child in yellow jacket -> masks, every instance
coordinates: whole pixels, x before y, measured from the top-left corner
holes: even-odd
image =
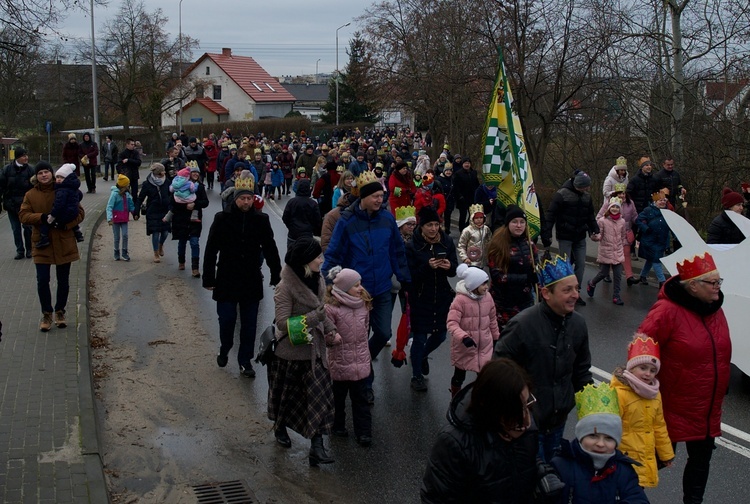
[[[658,472],[657,461],[669,468],[675,456],[668,434],[663,414],[661,395],[659,391],[659,383],[656,377],[660,369],[660,353],[658,343],[644,334],[636,333],[628,348],[628,360],[625,369],[617,367],[611,382],[612,387],[617,391],[623,430],[622,440],[619,448],[623,453],[642,464],[634,467],[638,475],[639,483],[642,487],[656,487],[658,483]]]

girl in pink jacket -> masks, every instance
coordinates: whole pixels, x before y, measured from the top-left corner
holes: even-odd
[[[332,434],[341,437],[347,437],[346,420],[346,398],[348,394],[351,398],[354,431],[358,444],[366,448],[372,444],[371,413],[367,398],[367,390],[366,379],[370,376],[371,362],[368,344],[369,314],[372,298],[362,286],[360,275],[353,269],[334,267],[329,272],[329,277],[334,283],[327,288],[325,309],[327,316],[336,326],[337,334],[327,340],[328,349],[327,353],[328,367],[333,382],[334,406],[335,410]]]
[[[620,297],[620,288],[623,264],[625,260],[624,251],[625,247],[628,242],[626,225],[621,213],[622,201],[618,198],[612,197],[609,201],[607,210],[602,217],[597,219],[601,236],[599,244],[597,261],[600,266],[600,270],[597,274],[587,285],[587,295],[593,298],[596,284],[609,275],[610,267],[613,273],[613,303],[620,306],[624,304]]]
[[[453,397],[461,388],[466,376],[466,371],[478,372],[492,358],[494,345],[500,335],[494,302],[491,296],[487,294],[489,287],[489,278],[486,272],[479,268],[461,264],[455,272],[460,279],[456,287],[456,295],[449,310],[446,327],[451,334],[451,363],[455,368],[450,390]]]

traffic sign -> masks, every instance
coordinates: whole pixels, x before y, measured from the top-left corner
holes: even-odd
[[[200,118],[191,118],[191,123],[202,123],[202,118],[198,117]]]

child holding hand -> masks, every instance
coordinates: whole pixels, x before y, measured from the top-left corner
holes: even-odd
[[[609,201],[608,208],[602,217],[596,219],[600,229],[600,237],[597,261],[600,266],[600,270],[597,274],[587,285],[587,295],[593,298],[597,282],[609,277],[610,267],[613,273],[613,303],[620,306],[624,304],[620,296],[621,279],[623,266],[625,259],[624,251],[627,244],[627,227],[621,213],[622,200],[613,196]]]
[[[495,343],[500,336],[494,301],[487,293],[489,286],[489,276],[484,270],[461,263],[455,272],[460,279],[456,287],[456,295],[449,310],[446,327],[451,334],[451,363],[455,368],[450,390],[453,397],[460,391],[468,371],[478,373],[485,364],[491,360]]]
[[[370,374],[371,362],[368,344],[369,322],[369,313],[372,299],[361,283],[361,276],[355,270],[337,267],[331,269],[328,276],[334,283],[327,288],[325,309],[327,316],[336,326],[337,334],[326,335],[328,368],[333,382],[334,406],[335,410],[332,434],[341,437],[347,437],[346,420],[346,397],[350,396],[352,404],[353,426],[357,442],[360,446],[369,447],[372,442],[372,422],[370,408],[367,399],[367,379]]]
[[[625,369],[617,367],[611,381],[612,387],[617,391],[620,413],[623,424],[623,433],[620,448],[624,454],[632,458],[642,465],[635,467],[639,480],[641,487],[656,487],[659,481],[657,462],[667,467],[671,466],[675,455],[671,444],[663,414],[661,395],[659,391],[659,382],[656,376],[660,369],[660,352],[658,343],[644,334],[636,333],[628,348],[628,360]]]

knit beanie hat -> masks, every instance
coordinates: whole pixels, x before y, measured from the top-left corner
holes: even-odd
[[[420,226],[424,225],[431,222],[439,222],[440,220],[438,215],[435,209],[430,206],[426,206],[421,209],[418,214],[418,221]]]
[[[75,167],[76,166],[71,163],[65,163],[67,164],[63,164],[55,173],[55,177],[60,176],[64,178],[65,178],[73,173],[74,173]]]
[[[617,394],[606,382],[602,382],[598,386],[586,385],[583,390],[575,394],[578,419],[575,429],[575,436],[580,441],[586,436],[592,434],[605,434],[615,440],[619,446],[622,436],[622,422],[619,412],[619,406]]]
[[[178,171],[178,175],[184,178],[188,178],[190,175],[190,169],[186,167]]]
[[[630,371],[637,366],[643,364],[651,364],[655,366],[657,375],[660,369],[660,351],[658,343],[646,335],[641,333],[636,333],[633,340],[628,347],[628,360],[625,368]]]
[[[116,182],[116,186],[121,189],[127,188],[130,184],[130,179],[126,176],[122,174],[119,174]]]
[[[40,161],[36,164],[35,169],[35,174],[37,174],[41,171],[46,170],[52,172],[52,166],[46,161]]]
[[[576,189],[581,189],[586,188],[591,186],[591,179],[587,174],[583,172],[579,172],[574,179],[573,184]]]
[[[343,292],[347,292],[359,282],[361,281],[361,276],[357,271],[347,268],[342,268],[339,266],[335,266],[329,271],[328,278],[332,280],[335,287]]]
[[[744,199],[742,195],[738,193],[733,191],[729,188],[724,187],[721,201],[723,208],[727,210],[736,205],[744,202]]]
[[[465,286],[468,291],[473,291],[489,280],[488,274],[482,269],[462,263],[458,267],[456,271],[458,278],[463,280]]]
[[[375,180],[366,184],[360,188],[360,198],[363,199],[379,191],[383,191],[383,186],[379,181]]]
[[[526,216],[524,212],[521,208],[516,205],[511,204],[507,207],[504,222],[507,227],[513,219],[522,218],[526,221]]]
[[[69,133],[68,136],[68,140],[75,139],[76,139],[76,134],[74,133]]]
[[[300,268],[308,264],[316,258],[322,253],[322,249],[318,241],[311,237],[301,237],[293,242],[293,243],[288,249],[284,259],[286,264],[293,268]]]
[[[17,159],[26,155],[27,155],[27,151],[25,148],[21,147],[18,147],[14,150],[15,154],[15,158]]]

